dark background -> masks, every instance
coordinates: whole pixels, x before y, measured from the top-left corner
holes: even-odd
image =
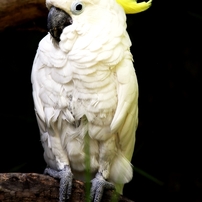
[[[127,16],[128,30],[133,44],[131,48],[134,58],[134,63],[139,83],[139,124],[136,145],[132,162],[134,166],[134,176],[132,181],[126,185],[124,195],[136,202],[171,202],[179,201],[188,202],[202,202],[202,169],[201,160],[202,148],[201,111],[202,57],[202,8],[197,0],[186,1],[178,0],[173,1],[159,0],[153,0],[152,8],[142,13]],[[38,43],[46,33],[46,19],[40,19],[16,28],[9,28],[0,33],[0,108],[0,122],[1,126],[0,139],[0,172],[31,172],[42,173],[46,165],[43,159],[43,151],[40,141],[38,128],[35,117],[32,96],[32,88],[30,80],[31,69]]]

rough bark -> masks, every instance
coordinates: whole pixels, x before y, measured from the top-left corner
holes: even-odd
[[[47,17],[48,9],[47,9],[45,4],[45,0],[1,0],[0,5],[0,31],[2,31],[6,29],[7,28],[15,27],[19,26],[28,22],[33,22],[33,25],[36,19],[40,19],[45,18]]]
[[[40,174],[32,173],[0,173],[0,202],[58,202],[59,190],[59,181],[49,176]],[[71,198],[67,202],[85,202],[85,187],[84,183],[80,182],[81,181],[74,180]],[[113,190],[105,190],[102,201],[105,202],[115,201],[122,202],[134,202],[121,195],[119,195]]]

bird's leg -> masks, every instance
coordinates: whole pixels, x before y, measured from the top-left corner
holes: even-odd
[[[50,123],[51,127],[48,128],[48,132],[46,131],[46,127],[43,121],[37,116],[37,120],[39,125],[41,126],[40,128],[41,140],[44,150],[44,157],[47,163],[51,161],[49,156],[55,157],[55,159],[54,163],[56,167],[56,169],[51,169],[53,168],[48,167],[45,169],[44,174],[48,174],[53,177],[56,178],[60,179],[59,202],[65,202],[65,199],[70,197],[71,193],[73,176],[71,169],[69,165],[69,161],[67,156],[61,144],[61,140],[58,134],[59,134],[57,127],[57,124],[53,122]]]
[[[105,189],[115,189],[115,187],[113,183],[107,181],[108,176],[109,177],[111,162],[113,161],[117,149],[115,141],[115,136],[112,136],[111,138],[106,141],[100,142],[99,145],[99,153],[100,151],[99,158],[99,168],[98,172],[95,177],[91,182],[92,182],[91,189],[91,199],[95,201],[93,202],[99,202],[101,201],[104,190]]]
[[[56,178],[60,179],[60,183],[59,198],[59,202],[65,202],[66,199],[70,199],[69,198],[71,194],[72,186],[73,175],[69,166],[67,164],[61,171],[57,171],[53,169],[49,168],[46,168],[44,172],[44,174],[48,174],[53,177]]]
[[[114,184],[109,182],[105,180],[101,173],[98,172],[96,175],[96,177],[90,182],[92,182],[91,191],[91,200],[95,199],[94,200],[94,202],[99,202],[101,201],[104,190],[105,189],[115,189],[115,188]]]

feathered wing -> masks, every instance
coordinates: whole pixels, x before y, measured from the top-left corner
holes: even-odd
[[[138,120],[138,87],[137,80],[132,61],[132,57],[129,52],[125,57],[123,61],[120,62],[116,70],[117,82],[118,90],[117,88],[118,101],[118,105],[113,119],[111,125],[111,129],[114,133],[118,131],[117,143],[119,148],[119,151],[115,158],[113,163],[111,167],[110,180],[117,182],[116,188],[118,192],[122,193],[123,185],[131,180],[133,174],[132,167],[130,162],[133,154],[135,142],[135,133],[137,128]]]
[[[49,34],[43,38],[40,43],[34,60],[32,71],[31,78],[33,89],[33,96],[36,115],[41,137],[41,141],[44,148],[44,157],[48,165],[56,170],[60,170],[64,168],[64,165],[68,165],[69,163],[67,156],[62,147],[60,139],[60,135],[57,129],[59,127],[58,124],[62,123],[63,116],[60,116],[61,110],[66,103],[62,103],[62,99],[58,99],[59,96],[57,92],[63,92],[62,85],[52,79],[52,72],[55,68],[63,66],[66,62],[66,57],[62,57],[64,56],[63,52],[56,48],[57,47],[52,46],[52,42]],[[65,118],[71,121],[74,120],[70,112],[68,114],[68,110],[65,110],[66,116]],[[67,75],[64,81],[61,78],[61,82],[67,82],[69,77]],[[60,131],[65,131],[64,129]]]

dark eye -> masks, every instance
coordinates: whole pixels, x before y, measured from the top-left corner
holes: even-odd
[[[71,6],[71,10],[73,14],[78,15],[82,13],[84,9],[84,4],[81,2],[77,0],[78,1],[74,1]]]

